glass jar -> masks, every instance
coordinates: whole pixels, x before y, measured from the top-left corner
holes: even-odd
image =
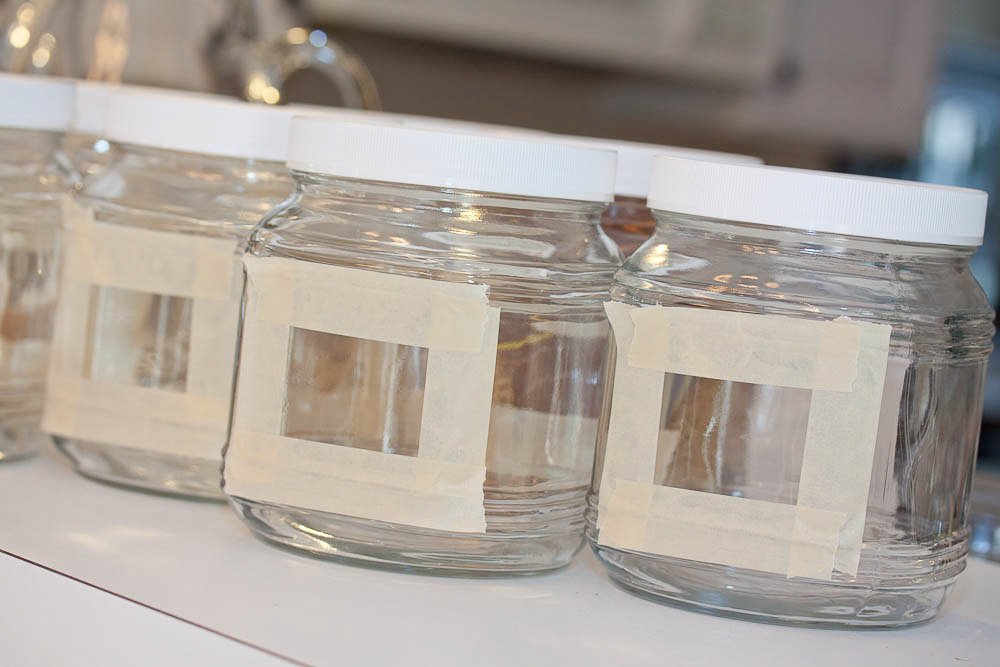
[[[577,144],[618,152],[618,162],[614,200],[604,213],[602,223],[605,233],[618,245],[624,256],[629,256],[651,235],[655,226],[654,216],[646,204],[653,156],[659,155],[738,164],[761,164],[762,160],[756,157],[680,147],[640,143],[589,137],[567,136],[561,137]]]
[[[0,462],[30,455],[47,439],[40,429],[43,391],[57,288],[57,254],[61,203],[69,187],[55,159],[61,136],[68,124],[72,113],[73,88],[69,82],[38,77],[2,74],[0,78],[0,95],[4,101],[0,108]]]
[[[792,623],[893,626],[918,622],[933,617],[966,562],[968,500],[979,431],[986,363],[991,347],[993,313],[969,269],[969,259],[982,237],[987,195],[979,191],[790,169],[716,164],[658,157],[654,161],[649,202],[659,222],[653,235],[617,272],[607,309],[618,342],[615,377],[588,510],[588,538],[615,582],[642,594],[712,612]]]
[[[601,306],[621,255],[599,227],[600,213],[613,194],[614,153],[546,141],[340,122],[327,118],[295,118],[288,161],[297,183],[294,197],[253,234],[245,260],[248,281],[233,427],[224,462],[224,491],[250,528],[269,541],[354,563],[472,575],[537,572],[565,565],[580,547],[610,334]]]
[[[246,239],[263,214],[289,195],[293,184],[283,164],[290,114],[285,110],[208,96],[122,87],[108,97],[105,133],[114,146],[115,160],[86,181],[66,219],[67,237],[43,425],[81,473],[91,477],[155,491],[202,497],[220,497],[221,454],[228,428],[243,281],[241,256]]]

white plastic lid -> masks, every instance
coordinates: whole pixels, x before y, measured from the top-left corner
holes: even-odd
[[[500,136],[523,136],[530,137],[553,136],[545,131],[527,128],[471,121],[379,111],[364,110],[308,104],[288,105],[298,115],[324,117],[329,117],[344,121],[401,126],[415,128],[458,132],[494,134]],[[595,146],[596,148],[613,149],[607,146]]]
[[[627,197],[647,198],[649,189],[650,173],[654,156],[661,155],[729,163],[752,164],[762,164],[762,160],[758,157],[681,147],[641,143],[602,138],[563,135],[559,135],[561,139],[584,146],[618,151],[618,161],[615,194]]]
[[[90,81],[77,81],[73,83],[75,88],[75,97],[73,117],[70,128],[78,133],[88,135],[103,136],[105,132],[105,120],[109,97],[113,91],[121,89],[119,85],[107,83]]]
[[[104,136],[111,141],[184,152],[270,161],[285,161],[290,121],[294,112],[287,108],[244,102],[221,96],[137,87],[123,86],[111,92],[108,96]]]
[[[0,127],[64,132],[72,119],[74,90],[71,80],[51,77],[0,73],[0,99],[4,100],[0,106]]]
[[[921,243],[967,246],[977,246],[982,244],[988,195],[983,191],[898,180],[788,168],[731,164],[658,156],[653,161],[648,206],[653,209],[718,219],[812,231]]]
[[[355,179],[509,194],[532,197],[608,202],[613,199],[616,157],[615,152],[571,145],[540,136],[529,138],[411,128],[388,125],[346,122],[327,117],[298,116],[293,118],[287,164],[292,169]]]

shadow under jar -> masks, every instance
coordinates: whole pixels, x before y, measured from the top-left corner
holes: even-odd
[[[610,152],[509,138],[346,123],[326,118],[295,118],[288,163],[298,184],[294,198],[254,232],[245,261],[248,279],[233,425],[224,465],[224,490],[239,514],[259,536],[276,543],[359,564],[476,576],[540,572],[565,565],[580,547],[611,331],[601,308],[621,255],[600,229],[600,213],[611,196],[615,156]]]
[[[69,189],[68,179],[55,164],[59,141],[71,118],[73,91],[71,83],[25,76],[0,74],[0,94],[4,101],[0,110],[0,462],[30,456],[49,441],[40,428],[43,395],[57,289],[57,266],[61,204]]]
[[[124,87],[108,94],[105,133],[114,145],[114,160],[84,184],[68,215],[63,273],[45,405],[44,426],[81,474],[98,479],[162,493],[221,499],[221,457],[228,429],[243,283],[241,258],[247,238],[262,216],[290,194],[293,182],[283,165],[290,116],[286,111],[208,96]]]
[[[968,502],[979,431],[986,363],[991,346],[993,312],[969,269],[969,259],[982,237],[987,195],[979,191],[787,169],[733,166],[656,157],[649,201],[659,222],[653,236],[617,272],[607,310],[615,332],[617,352],[613,393],[609,392],[587,520],[589,541],[614,581],[639,594],[712,612],[789,623],[859,626],[898,626],[933,618],[964,565],[968,548]]]

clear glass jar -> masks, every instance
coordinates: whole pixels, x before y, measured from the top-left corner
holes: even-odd
[[[613,153],[524,140],[295,118],[288,161],[297,182],[295,197],[254,232],[246,259],[248,283],[234,420],[224,466],[224,491],[250,528],[269,541],[353,563],[469,575],[532,573],[564,566],[580,547],[610,334],[601,306],[620,255],[598,225],[614,181]],[[424,336],[425,315],[448,310],[446,334]]]
[[[616,378],[604,412],[605,424],[587,516],[589,541],[615,582],[640,594],[713,612],[791,623],[893,626],[933,618],[964,565],[968,548],[968,502],[978,440],[987,357],[991,349],[993,312],[969,269],[969,259],[981,238],[986,199],[982,192],[785,169],[720,166],[657,158],[649,200],[659,223],[651,239],[629,258],[614,280],[610,310],[618,340]],[[840,347],[829,334],[839,326],[855,345]],[[664,387],[643,404],[638,387]],[[830,388],[846,369],[853,384]]]
[[[43,424],[80,473],[93,478],[161,492],[220,499],[221,454],[228,427],[243,280],[240,262],[245,242],[262,215],[289,195],[293,183],[282,163],[290,114],[282,110],[205,96],[122,88],[108,98],[106,135],[115,144],[115,160],[85,182],[66,221],[65,260]]]
[[[0,462],[32,454],[49,439],[40,430],[43,391],[57,288],[57,257],[61,203],[69,186],[56,164],[55,158],[61,135],[69,121],[72,105],[72,85],[65,82],[6,74],[0,76],[0,92],[5,100],[0,111]]]

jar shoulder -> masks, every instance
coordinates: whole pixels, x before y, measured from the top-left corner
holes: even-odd
[[[296,198],[273,212],[255,233],[253,243],[259,253],[295,256],[314,261],[363,266],[371,269],[424,274],[441,279],[466,280],[471,276],[488,283],[501,278],[525,282],[551,282],[565,287],[574,282],[591,291],[606,292],[621,259],[617,249],[596,223],[539,213],[534,214],[491,207],[409,207],[388,205],[370,201],[333,205]]]
[[[207,158],[183,162],[173,162],[166,157],[136,159],[125,153],[97,174],[85,180],[79,195],[80,202],[93,209],[98,220],[122,224],[185,231],[213,233],[218,230],[246,237],[267,212],[287,198],[293,187],[291,179],[284,170],[276,167],[258,168],[249,165],[239,169],[229,161],[216,162]]]
[[[619,299],[637,303],[694,305],[801,317],[831,319],[843,315],[858,319],[892,324],[894,339],[940,347],[957,346],[977,355],[990,347],[994,314],[983,291],[969,269],[967,255],[927,257],[853,252],[850,248],[821,248],[802,244],[758,243],[729,239],[709,241],[659,233],[632,255],[615,275],[613,290]]]

